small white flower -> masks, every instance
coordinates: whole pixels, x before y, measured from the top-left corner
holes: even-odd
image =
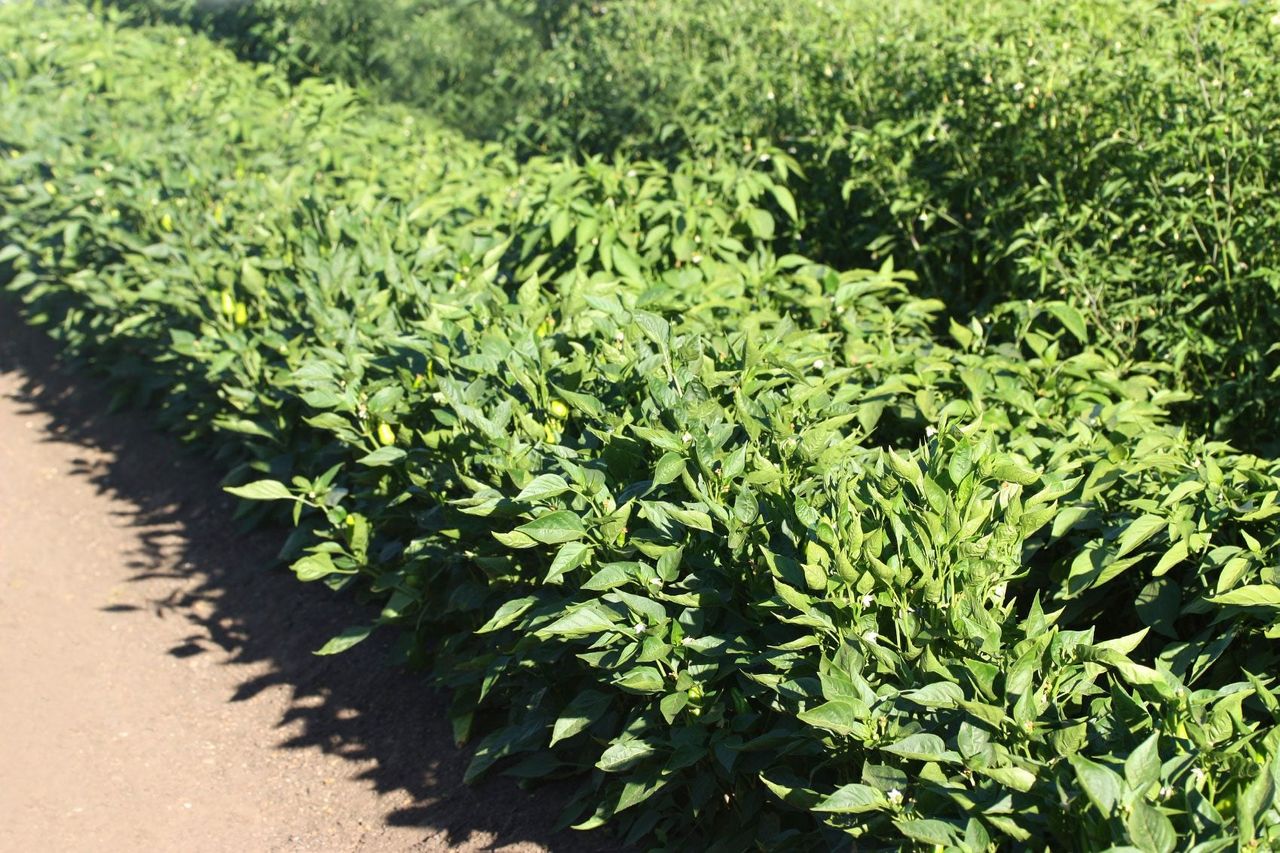
[[[1025,84],[1020,81],[1013,85],[1014,92],[1021,92],[1025,88]]]
[[[688,444],[692,442],[693,439],[692,434],[686,431],[683,434],[681,438],[683,443]]]
[[[768,90],[766,94],[767,100],[771,101],[775,100],[775,94],[773,90]]]
[[[691,262],[696,265],[701,263],[703,259],[701,253],[696,253],[691,256]]]
[[[1242,95],[1246,98],[1250,98],[1254,95],[1250,88],[1246,88],[1242,91]]]
[[[686,647],[692,645],[694,641],[694,638],[686,636],[680,640],[681,645]]]
[[[661,578],[657,577],[649,578],[649,583],[654,586],[661,586],[663,582]]]
[[[863,633],[862,638],[867,642],[873,644],[879,639],[879,635],[874,631],[869,630]]]
[[[867,594],[862,597],[861,602],[864,608],[872,606],[874,602],[875,598],[871,594]]]
[[[822,370],[825,366],[825,362],[823,358],[819,358],[814,361],[812,365],[813,369],[818,370]]]
[[[634,632],[638,635],[644,634],[647,630],[647,624],[638,621],[634,627]]]
[[[1159,792],[1159,797],[1162,799],[1167,799],[1173,794],[1173,790],[1170,786],[1166,785],[1162,786]]]
[[[886,794],[887,799],[891,804],[896,805],[901,804],[904,798],[902,792],[895,788],[891,788]]]

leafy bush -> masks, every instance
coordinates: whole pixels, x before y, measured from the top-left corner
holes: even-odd
[[[794,163],[780,150],[656,161],[515,159],[394,108],[364,108],[344,85],[283,79],[173,28],[121,29],[94,16],[18,3],[0,7],[8,124],[0,166],[0,270],[33,322],[228,463],[233,493],[291,508],[298,531],[284,549],[299,578],[362,594],[380,614],[320,650],[338,653],[386,624],[408,631],[410,653],[455,689],[454,731],[477,742],[471,772],[584,779],[570,820],[619,825],[633,841],[697,849],[826,849],[856,838],[860,847],[1221,849],[1280,844],[1280,708],[1272,685],[1280,623],[1280,466],[1169,426],[1164,372],[1093,338],[1087,317],[1066,301],[1004,303],[972,322],[949,320],[941,302],[913,295],[895,266],[845,271],[783,253]]]
[[[271,26],[224,27],[250,56],[299,52],[316,58],[290,64],[374,82],[383,92],[421,104],[470,134],[518,141],[527,152],[632,152],[671,160],[688,151],[737,151],[761,138],[794,153],[809,180],[796,192],[806,223],[798,251],[834,264],[865,264],[887,255],[918,274],[922,287],[964,312],[979,313],[1011,297],[1073,298],[1099,335],[1127,354],[1173,363],[1176,383],[1196,395],[1179,413],[1185,422],[1271,453],[1280,424],[1270,350],[1280,333],[1274,233],[1280,218],[1273,192],[1277,159],[1259,142],[1280,126],[1275,9],[1264,3],[1115,2],[871,3],[861,0],[728,2],[723,0],[624,0],[595,4],[525,4],[504,0],[462,3],[272,0],[247,7]],[[127,0],[134,11],[169,6],[160,0]]]

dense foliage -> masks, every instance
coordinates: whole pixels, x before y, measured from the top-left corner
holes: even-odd
[[[278,61],[295,73],[324,73],[371,83],[382,92],[426,106],[433,114],[473,135],[510,140],[527,152],[635,153],[672,160],[689,151],[740,151],[760,141],[793,152],[808,178],[797,195],[805,223],[798,251],[830,263],[862,265],[888,255],[918,275],[921,287],[964,313],[979,313],[1008,298],[1069,296],[1083,308],[1095,333],[1126,354],[1169,362],[1176,385],[1194,392],[1179,419],[1270,453],[1280,420],[1271,347],[1280,337],[1280,291],[1274,235],[1280,224],[1276,153],[1262,141],[1280,131],[1280,28],[1273,3],[1110,0],[874,3],[867,0],[612,0],[600,3],[537,3],[526,0],[266,0],[230,5],[199,0],[116,0],[134,15],[196,21],[230,37],[245,55]]]
[[[504,147],[478,145],[401,108],[364,106],[348,87],[245,65],[191,32],[169,27],[120,28],[99,16],[13,3],[0,8],[5,127],[0,138],[0,275],[31,320],[228,464],[233,493],[290,508],[298,530],[284,549],[298,577],[363,595],[378,614],[320,650],[338,653],[384,625],[407,631],[406,651],[455,690],[454,731],[476,745],[471,772],[582,779],[568,818],[584,828],[610,822],[634,842],[685,849],[950,849],[1263,849],[1280,844],[1280,702],[1272,685],[1280,626],[1280,465],[1171,425],[1168,407],[1186,400],[1160,365],[1136,361],[1083,303],[1057,299],[1001,303],[973,318],[955,319],[892,262],[864,271],[817,263],[796,253],[796,161],[759,141],[747,152],[715,147],[665,159],[517,157]]]

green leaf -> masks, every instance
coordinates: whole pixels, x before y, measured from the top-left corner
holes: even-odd
[[[709,532],[713,531],[713,523],[711,518],[707,513],[700,510],[690,510],[669,506],[665,509],[673,519],[687,527]]]
[[[530,595],[519,599],[515,599],[505,602],[484,625],[476,629],[476,633],[480,634],[499,630],[515,621],[533,605],[538,600]]]
[[[1127,555],[1168,525],[1168,521],[1160,516],[1148,514],[1140,517],[1129,524],[1119,538],[1119,548],[1115,555],[1117,559]]]
[[[621,244],[615,243],[612,248],[611,255],[615,271],[622,277],[637,282],[643,282],[644,278],[638,258],[628,249]]]
[[[1259,768],[1258,775],[1242,790],[1237,798],[1236,814],[1242,840],[1252,840],[1259,835],[1259,819],[1272,809],[1276,802],[1277,786],[1274,772],[1274,763],[1276,759],[1272,757],[1269,763]]]
[[[1001,454],[992,461],[991,468],[991,475],[996,479],[1021,485],[1031,485],[1039,480],[1040,474],[1023,459],[1018,456],[1010,454]]]
[[[1174,639],[1178,636],[1173,624],[1180,614],[1182,601],[1179,585],[1166,578],[1157,578],[1145,586],[1138,594],[1135,601],[1135,609],[1144,623],[1160,634]]]
[[[321,552],[304,556],[292,564],[291,569],[300,581],[307,582],[318,580],[340,571],[333,563],[330,554]]]
[[[374,630],[375,625],[351,626],[328,641],[319,649],[313,653],[317,655],[331,655],[343,652],[367,638]]]
[[[752,524],[759,515],[759,506],[754,494],[750,489],[744,486],[738,489],[733,506],[733,515],[738,522],[744,525]]]
[[[553,245],[557,245],[563,242],[573,228],[573,220],[571,212],[566,209],[561,209],[552,217],[550,228],[550,234]]]
[[[682,454],[667,451],[658,461],[652,483],[653,488],[673,482],[681,476],[686,470],[686,461]]]
[[[602,716],[608,708],[612,700],[609,694],[596,690],[588,689],[581,692],[566,706],[562,715],[554,724],[550,744],[552,746],[583,731]]]
[[[679,713],[688,705],[689,699],[687,692],[680,691],[664,696],[659,705],[660,712],[668,725],[673,725]]]
[[[617,622],[617,616],[594,602],[590,602],[573,610],[536,631],[537,636],[555,636],[578,637],[594,635],[613,629]]]
[[[245,418],[232,418],[222,417],[215,420],[216,426],[221,429],[234,432],[258,436],[269,439],[276,439],[275,435],[251,419]]]
[[[236,496],[252,500],[298,500],[284,484],[274,480],[260,480],[246,485],[234,487],[226,487],[225,491]]]
[[[563,576],[574,569],[584,565],[588,562],[591,554],[591,549],[589,545],[579,542],[570,542],[562,545],[552,562],[544,581],[548,584],[557,584],[561,583]]]
[[[628,568],[628,564],[622,563],[610,563],[603,566],[586,581],[581,585],[582,589],[592,591],[603,591],[610,590],[634,580]]]
[[[948,846],[954,845],[958,835],[958,829],[951,824],[937,819],[921,818],[923,819],[894,819],[894,826],[904,835],[912,840],[926,844]]]
[[[954,708],[964,699],[964,693],[960,686],[951,682],[939,681],[918,689],[904,692],[902,696],[917,704],[927,708]]]
[[[644,741],[636,739],[626,739],[613,744],[603,752],[600,759],[595,766],[605,772],[613,773],[620,772],[627,769],[639,761],[655,753],[656,748]]]
[[[1128,787],[1135,792],[1144,792],[1161,778],[1161,763],[1159,755],[1159,732],[1154,732],[1125,759],[1124,774]]]
[[[613,809],[613,813],[616,814],[634,806],[647,801],[655,793],[667,784],[669,779],[651,777],[643,781],[628,780],[624,784],[621,792]]]
[[[1063,302],[1054,302],[1045,304],[1045,309],[1060,321],[1067,330],[1082,344],[1088,344],[1087,325],[1083,316],[1075,307]]]
[[[780,185],[772,185],[770,190],[777,203],[793,222],[798,221],[799,217],[796,203],[793,195],[787,187]]]
[[[1152,576],[1158,578],[1165,574],[1176,565],[1187,558],[1189,550],[1189,542],[1184,539],[1176,542],[1161,558],[1152,571]]]
[[[618,687],[628,692],[645,694],[662,692],[666,685],[661,673],[655,667],[635,667],[613,682]]]
[[[976,336],[972,330],[960,324],[953,317],[949,321],[949,331],[952,337],[959,343],[962,348],[967,349],[971,346]],[[952,481],[958,483],[958,479]]]
[[[518,531],[505,532],[501,531],[492,531],[492,535],[497,541],[510,548],[517,549],[523,549],[535,547],[538,544],[536,540]]]
[[[387,466],[399,461],[406,456],[406,452],[401,448],[389,446],[379,448],[357,460],[361,464],[370,467],[376,467]]]
[[[845,814],[855,814],[887,808],[888,802],[883,792],[871,786],[852,782],[843,786],[812,808],[812,811]]]
[[[671,334],[671,328],[669,322],[659,315],[644,311],[636,311],[633,315],[634,321],[645,335],[663,350],[667,348]]]
[[[668,615],[663,605],[659,602],[621,590],[614,590],[611,594],[611,598],[616,598],[633,612],[642,616],[654,623],[658,623],[666,619]]]
[[[837,699],[822,704],[801,713],[797,716],[801,721],[813,726],[842,735],[863,736],[867,731],[867,721],[870,716],[870,711],[863,703],[848,699]]]
[[[1077,779],[1089,799],[1108,818],[1114,811],[1122,796],[1123,784],[1120,776],[1108,768],[1078,754],[1068,755],[1068,760],[1076,773]]]
[[[760,208],[752,208],[747,212],[746,219],[748,225],[754,236],[759,239],[766,240],[773,239],[775,231],[775,224],[773,216],[767,211]]]
[[[825,798],[804,786],[803,780],[789,778],[782,782],[771,779],[760,773],[758,779],[776,796],[792,807],[808,811]]]
[[[936,735],[925,733],[917,733],[908,736],[888,746],[881,747],[881,750],[908,759],[926,761],[956,761],[959,757],[956,753],[947,751],[944,741]]]
[[[1125,822],[1130,839],[1135,846],[1144,853],[1172,853],[1178,841],[1177,834],[1169,818],[1144,800],[1137,800],[1132,805],[1132,811]]]
[[[544,515],[516,528],[516,532],[521,533],[538,542],[546,544],[559,544],[582,539],[587,532],[579,516],[568,510],[558,510]]]
[[[1007,787],[1020,792],[1029,792],[1034,786],[1037,778],[1035,774],[1023,768],[1011,766],[1005,767],[981,767],[975,768],[978,772]]]
[[[1215,604],[1248,607],[1280,608],[1280,586],[1273,584],[1257,584],[1238,587],[1220,595],[1209,597],[1209,601]]]
[[[570,486],[562,477],[556,474],[550,473],[536,477],[520,491],[516,499],[523,502],[531,502],[549,499],[557,496],[569,490]]]

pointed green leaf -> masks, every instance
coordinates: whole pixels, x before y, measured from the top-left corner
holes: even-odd
[[[517,501],[530,502],[544,500],[555,497],[569,490],[570,486],[560,475],[550,473],[537,476],[517,494]]]
[[[1115,555],[1117,559],[1127,555],[1168,525],[1167,520],[1160,516],[1148,514],[1140,517],[1129,524],[1119,538],[1119,548]]]
[[[236,496],[252,500],[293,500],[297,499],[284,484],[274,480],[263,480],[236,487],[226,487],[225,491]]]
[[[315,655],[329,655],[341,653],[367,638],[374,630],[374,625],[351,626],[340,634],[332,638],[319,649],[314,652]]]
[[[516,528],[516,532],[521,533],[538,542],[546,544],[558,544],[582,539],[587,532],[579,516],[568,510],[558,510],[544,515]]]
[[[852,782],[843,786],[812,808],[813,811],[843,814],[854,814],[883,809],[888,807],[888,801],[884,793],[871,786]]]

